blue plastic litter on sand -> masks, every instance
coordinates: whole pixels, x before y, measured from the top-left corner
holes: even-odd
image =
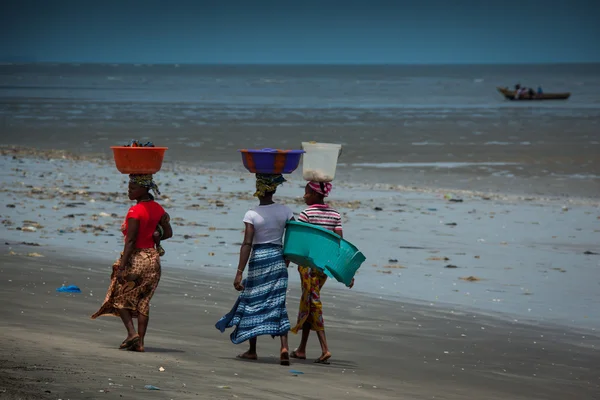
[[[81,289],[74,285],[70,285],[68,286],[64,286],[56,289],[57,292],[70,293],[81,293]]]
[[[301,371],[295,370],[290,370],[289,372],[296,375],[300,375],[305,374]]]
[[[152,385],[145,385],[144,388],[148,390],[159,390],[161,389]]]

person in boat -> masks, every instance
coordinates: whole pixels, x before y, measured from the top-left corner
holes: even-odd
[[[129,199],[137,202],[129,210],[121,227],[125,242],[123,251],[120,258],[113,264],[113,270],[109,287],[102,306],[91,318],[95,319],[100,316],[107,315],[119,316],[127,331],[127,337],[121,344],[119,348],[140,352],[144,352],[144,342],[149,320],[149,313],[150,301],[159,283],[161,275],[160,255],[157,249],[154,234],[157,226],[160,226],[162,240],[171,238],[173,234],[169,215],[148,191],[152,190],[156,195],[160,194],[158,188],[151,175],[131,174],[128,189],[128,195]],[[137,332],[132,321],[137,318]]]
[[[311,330],[316,332],[321,348],[321,356],[313,362],[327,364],[332,355],[329,350],[325,332],[320,292],[327,279],[327,275],[317,269],[302,266],[298,266],[301,280],[302,292],[296,325],[290,330],[295,334],[302,329],[302,335],[300,345],[291,354],[291,358],[306,359],[306,347]],[[298,215],[298,221],[316,225],[331,231],[343,237],[342,222],[340,213],[326,204],[324,200],[331,193],[332,183],[309,182],[305,188],[304,200],[308,207]],[[349,286],[354,286],[354,278]]]
[[[537,89],[537,95],[539,96],[543,95],[543,91],[541,86],[540,85]]]
[[[227,328],[236,327],[230,336],[232,343],[237,344],[249,341],[249,350],[236,358],[251,360],[257,360],[257,336],[264,335],[279,336],[281,341],[280,358],[280,365],[290,365],[288,345],[288,334],[290,327],[286,305],[286,298],[288,283],[288,265],[283,256],[282,240],[287,222],[293,219],[293,212],[287,206],[275,203],[273,197],[278,186],[286,181],[282,175],[274,175],[256,174],[256,195],[260,204],[246,213],[243,219],[245,226],[244,238],[241,246],[238,266],[233,285],[240,294],[231,311],[220,319],[215,325],[222,333]],[[246,279],[242,280],[246,265],[248,270]]]

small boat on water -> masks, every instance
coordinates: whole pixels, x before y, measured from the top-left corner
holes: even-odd
[[[571,93],[568,92],[564,93],[545,93],[539,94],[535,93],[532,97],[529,93],[520,94],[519,98],[515,98],[516,91],[505,88],[497,87],[497,90],[509,100],[565,100],[570,97]]]

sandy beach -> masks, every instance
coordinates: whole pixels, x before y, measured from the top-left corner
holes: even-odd
[[[469,312],[459,313],[448,309],[380,300],[347,291],[327,290],[324,294],[329,339],[334,357],[330,366],[314,365],[311,360],[293,362],[292,367],[280,367],[277,362],[278,343],[270,338],[259,338],[259,360],[255,362],[236,361],[235,356],[245,348],[231,344],[227,335],[219,333],[214,327],[215,321],[228,310],[235,298],[230,279],[196,271],[167,268],[153,302],[146,354],[116,350],[125,333],[117,318],[88,319],[98,306],[108,283],[108,265],[76,250],[66,253],[45,248],[44,257],[2,256],[0,289],[2,332],[0,339],[0,391],[6,399],[149,399],[204,399],[313,399],[316,391],[320,397],[334,399],[561,399],[568,398],[591,399],[599,392],[598,360],[599,336],[562,328],[509,322]],[[54,289],[64,284],[79,284],[82,294],[58,294]],[[288,308],[294,310],[300,294],[297,285],[291,285]],[[309,357],[318,357],[314,338],[309,344]],[[13,251],[31,252],[29,246],[13,246]],[[161,391],[151,392],[143,388],[146,384],[158,387]],[[300,338],[292,334],[291,343],[296,344]]]
[[[276,364],[278,344],[269,338],[259,340],[259,361],[255,364],[234,359],[243,349],[213,327],[218,318],[228,311],[237,296],[231,285],[242,233],[241,215],[256,202],[251,196],[254,176],[244,172],[211,170],[168,162],[156,178],[164,195],[159,199],[171,215],[176,237],[164,243],[163,278],[153,302],[146,355],[116,351],[125,333],[117,318],[88,319],[104,298],[111,263],[123,246],[118,226],[129,205],[125,191],[126,177],[118,173],[109,159],[72,156],[62,152],[3,147],[0,159],[2,265],[0,272],[2,315],[0,394],[2,398],[28,399],[165,398],[242,398],[247,399],[314,398],[313,387],[326,398],[551,399],[577,398],[591,399],[600,392],[599,345],[598,281],[600,222],[599,204],[595,199],[507,195],[460,191],[436,191],[413,187],[339,182],[332,195],[332,204],[343,213],[345,235],[368,256],[351,291],[331,281],[323,292],[325,317],[334,358],[328,367],[300,361],[287,368]],[[301,212],[302,179],[296,172],[278,192],[280,201]],[[295,319],[300,289],[298,275],[291,269],[288,310]],[[62,285],[78,284],[82,294],[58,294],[54,290]],[[319,356],[315,337],[309,344],[309,357]],[[162,391],[148,392],[144,385],[158,386]],[[291,335],[290,346],[298,344],[299,336]]]

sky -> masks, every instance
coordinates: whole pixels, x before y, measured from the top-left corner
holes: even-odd
[[[4,0],[0,14],[0,61],[143,63],[340,64],[439,64],[600,62],[600,0],[417,0],[411,1],[299,0],[145,0]]]

